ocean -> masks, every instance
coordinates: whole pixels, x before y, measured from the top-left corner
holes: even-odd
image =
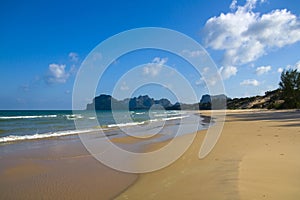
[[[115,128],[130,127],[132,131],[136,127],[137,127],[152,123],[164,122],[166,124],[174,126],[178,126],[181,119],[191,117],[201,117],[200,115],[186,111],[176,111],[154,110],[147,111],[143,110],[126,112],[124,111],[117,111],[114,115],[109,111],[97,111],[95,116],[95,111],[78,111],[74,112],[69,110],[68,111],[58,110],[59,111],[52,110],[42,111],[38,110],[26,111],[16,111],[18,110],[8,111],[0,111],[0,145],[6,145],[18,142],[30,141],[47,139],[51,138],[52,139],[71,138],[75,135],[99,130],[99,128],[107,132],[114,131],[114,135],[118,135]],[[206,128],[208,124],[200,123],[199,126],[199,130]],[[80,123],[80,129],[76,128],[75,124],[75,120]],[[95,127],[95,122],[100,125],[96,126]]]

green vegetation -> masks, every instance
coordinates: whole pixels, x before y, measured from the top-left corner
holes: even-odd
[[[259,96],[240,98],[231,99],[227,100],[227,109],[249,109],[256,108],[279,109],[300,109],[300,72],[296,70],[290,69],[291,70],[286,70],[282,72],[281,76],[281,80],[279,84],[280,87],[278,89],[271,91],[267,91],[264,96]]]
[[[284,101],[283,105],[282,103],[282,108],[288,108],[286,109],[295,108],[300,108],[300,72],[299,72],[295,69],[296,70],[289,69],[291,70],[286,70],[282,72],[281,76],[281,80],[279,84],[280,88],[282,92],[282,98]]]

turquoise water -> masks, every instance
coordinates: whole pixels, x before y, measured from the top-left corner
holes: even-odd
[[[0,143],[9,143],[22,141],[58,137],[78,134],[92,131],[100,128],[107,130],[117,127],[132,127],[159,121],[172,121],[181,119],[190,115],[188,112],[182,111],[171,111],[157,110],[145,111],[141,110],[137,111],[118,111],[113,114],[109,111],[96,111],[96,116],[94,111],[77,111],[73,113],[72,111],[52,111],[0,111]],[[76,129],[74,121],[80,122],[80,129]],[[98,126],[94,126],[97,121]]]

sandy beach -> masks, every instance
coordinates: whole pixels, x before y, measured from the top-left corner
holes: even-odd
[[[1,152],[0,161],[0,199],[78,199],[111,199],[132,184],[138,176],[135,174],[129,174],[116,171],[103,165],[89,154],[83,145],[78,141],[63,144],[55,143],[41,148],[39,147],[28,150],[24,147],[18,151],[10,152]]]
[[[199,131],[192,145],[182,157],[170,166],[159,171],[141,175],[134,185],[120,195],[117,199],[231,199],[300,199],[300,159],[299,155],[300,149],[300,111],[267,111],[248,110],[244,111],[228,111],[227,116],[222,134],[217,144],[211,153],[203,159],[198,159],[199,148],[204,138],[206,131]],[[209,115],[209,111],[201,113]]]
[[[171,165],[158,171],[139,175],[119,172],[106,167],[92,157],[79,142],[61,144],[40,148],[10,152],[1,147],[0,166],[0,199],[132,199],[246,199],[300,199],[300,111],[293,111],[242,110],[244,111],[228,111],[222,135],[212,152],[202,160],[198,158],[199,149],[206,134],[206,130],[198,132],[192,145],[178,160]],[[147,147],[148,150],[157,149],[165,143],[156,143]],[[117,142],[132,144],[127,138],[117,140]],[[188,136],[182,136],[175,139],[179,142]],[[210,115],[210,111],[200,112],[205,115]]]

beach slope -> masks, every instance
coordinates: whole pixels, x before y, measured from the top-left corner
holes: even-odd
[[[183,156],[170,166],[158,171],[150,173],[142,174],[132,187],[120,194],[116,199],[232,199],[300,199],[300,158],[299,154],[300,150],[300,111],[285,111],[247,110],[245,111],[228,111],[223,131],[219,141],[211,153],[206,158],[199,160],[198,155],[200,146],[203,141],[206,131],[199,131],[193,143]],[[209,110],[203,114],[209,115]],[[176,138],[179,140],[183,138]]]

